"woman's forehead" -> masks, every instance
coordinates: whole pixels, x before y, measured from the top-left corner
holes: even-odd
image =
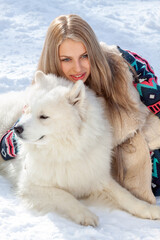
[[[69,56],[73,54],[73,53],[82,54],[86,52],[86,48],[84,44],[80,41],[76,41],[71,39],[65,39],[61,44],[59,47],[59,55],[61,56],[65,55],[63,56]]]

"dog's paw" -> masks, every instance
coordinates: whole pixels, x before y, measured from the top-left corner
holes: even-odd
[[[87,226],[91,226],[96,227],[98,224],[98,218],[95,214],[91,212],[87,209],[86,209],[82,211],[79,211],[74,217],[74,221],[79,224],[82,225]]]
[[[143,205],[143,207],[139,212],[139,213],[135,215],[137,215],[142,218],[146,219],[150,219],[155,220],[160,219],[160,208],[159,206],[146,203],[147,204]]]
[[[151,219],[155,220],[160,219],[160,207],[155,205],[150,205],[150,209]]]

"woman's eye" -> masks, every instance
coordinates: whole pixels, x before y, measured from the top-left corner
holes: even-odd
[[[72,59],[68,58],[64,58],[66,59],[62,59],[60,60],[64,62],[68,62]]]
[[[45,115],[40,115],[40,119],[48,119],[49,117]]]
[[[82,58],[88,58],[88,54],[84,54],[83,56],[82,54]]]

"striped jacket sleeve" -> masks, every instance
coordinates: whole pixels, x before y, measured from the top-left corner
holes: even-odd
[[[132,67],[134,67],[135,70],[137,74],[138,81],[139,82],[135,81],[133,83],[138,92],[139,92],[141,100],[149,109],[151,111],[160,118],[160,87],[157,82],[157,77],[154,72],[152,67],[150,65],[147,60],[146,60],[137,54],[128,50],[122,50],[119,46],[118,48],[119,50],[122,54],[126,61],[128,61]]]

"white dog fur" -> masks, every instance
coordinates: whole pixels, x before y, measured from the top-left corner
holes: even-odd
[[[118,184],[113,178],[110,173],[112,148],[113,147],[112,130],[110,123],[106,120],[106,110],[104,101],[98,97],[80,81],[75,84],[61,78],[58,78],[51,74],[46,75],[38,70],[35,77],[35,83],[27,91],[26,105],[24,109],[23,114],[15,129],[19,137],[20,147],[19,157],[14,160],[0,163],[1,171],[15,183],[16,187],[16,193],[20,196],[27,207],[43,213],[57,211],[79,224],[96,226],[98,223],[98,217],[87,208],[80,200],[86,198],[90,202],[101,201],[106,205],[109,201],[115,206],[132,214],[141,218],[160,219],[160,207],[150,204],[135,197],[127,190]]]

